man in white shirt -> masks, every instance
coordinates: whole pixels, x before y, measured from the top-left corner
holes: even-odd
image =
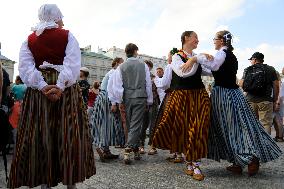
[[[112,103],[112,109],[114,109],[117,102],[119,105],[120,109],[126,109],[126,125],[128,132],[128,137],[125,150],[124,156],[124,160],[125,164],[130,164],[130,152],[134,152],[134,160],[140,160],[139,148],[140,142],[140,136],[143,123],[144,115],[147,105],[151,105],[153,102],[152,86],[151,81],[150,74],[148,66],[144,63],[139,61],[137,57],[138,53],[138,47],[132,43],[127,44],[125,49],[127,60],[117,68],[112,77],[115,77],[114,80],[116,83],[113,87],[113,93],[109,93],[109,98]]]
[[[157,91],[159,96],[160,102],[162,102],[165,95],[165,89],[164,91],[163,87],[159,87],[163,85],[162,84],[164,72],[163,68],[159,67],[156,70],[156,77],[154,81],[157,87]]]

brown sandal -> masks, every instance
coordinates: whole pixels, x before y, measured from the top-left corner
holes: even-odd
[[[152,155],[157,154],[157,150],[155,148],[151,148],[148,153],[148,155]]]
[[[194,166],[194,169],[199,169],[201,173],[199,174],[195,174],[193,170],[193,179],[200,181],[204,180],[205,177],[202,173],[199,167],[200,166]]]
[[[194,172],[194,169],[190,170],[192,169],[188,169],[189,164],[190,165],[193,166],[192,162],[188,163],[186,165],[185,173],[188,175],[193,176]]]

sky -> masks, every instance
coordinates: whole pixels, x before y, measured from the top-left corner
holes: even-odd
[[[214,54],[215,52],[212,38],[213,39],[216,32],[224,29],[228,30],[232,33],[234,50],[239,62],[238,78],[242,76],[243,69],[250,65],[248,59],[254,52],[258,51],[263,53],[265,63],[275,67],[279,72],[284,66],[284,10],[284,0],[278,0],[168,0],[82,0],[78,1],[70,0],[8,0],[0,0],[0,19],[1,23],[0,36],[0,41],[2,44],[1,54],[18,63],[18,56],[20,47],[22,43],[27,37],[31,33],[30,28],[38,23],[37,12],[39,7],[45,3],[56,3],[63,14],[64,28],[70,30],[78,40],[81,47],[92,45],[92,51],[96,52],[99,47],[106,50],[114,46],[124,49],[125,45],[130,42],[136,43],[139,48],[139,53],[159,57],[166,56],[169,51],[174,47],[181,48],[180,35],[187,30],[193,30],[198,34],[199,40],[199,44],[195,52],[200,53],[204,52]]]

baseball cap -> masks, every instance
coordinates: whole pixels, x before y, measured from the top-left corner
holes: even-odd
[[[258,60],[263,61],[264,57],[264,55],[263,54],[259,52],[255,52],[251,57],[251,58],[247,60],[252,60],[254,58]]]

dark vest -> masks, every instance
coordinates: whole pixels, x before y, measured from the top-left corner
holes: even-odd
[[[226,52],[226,57],[224,62],[217,71],[212,71],[215,81],[215,86],[221,86],[221,87],[234,89],[239,88],[239,87],[236,82],[236,76],[238,68],[238,62],[236,57],[233,53],[232,51],[224,50],[225,54]]]
[[[170,89],[173,90],[177,90],[182,89],[186,90],[195,89],[200,89],[205,88],[201,78],[202,68],[200,64],[199,64],[198,68],[195,74],[192,76],[184,78],[180,77],[173,71],[172,72],[172,77]],[[185,64],[186,60],[184,57],[183,57],[179,55],[182,60]]]
[[[35,32],[28,36],[28,46],[33,55],[33,56],[35,60],[36,68],[40,68],[38,67],[45,61],[55,65],[62,65],[65,56],[65,52],[68,41],[68,35],[69,31],[68,30],[60,29],[54,28],[56,29],[46,29],[40,36],[36,36]]]

